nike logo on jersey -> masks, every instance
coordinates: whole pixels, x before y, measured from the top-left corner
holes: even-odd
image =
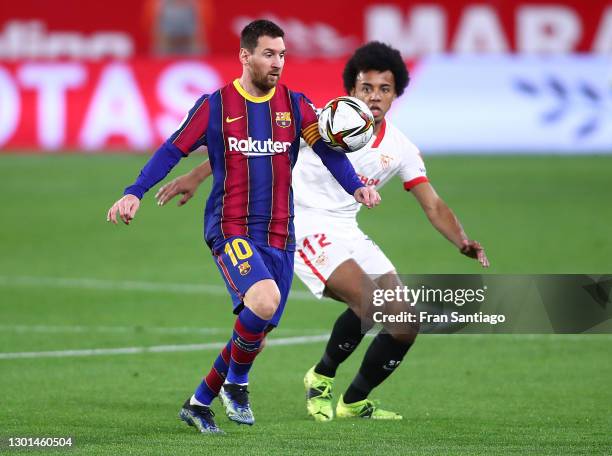
[[[234,122],[243,118],[245,116],[234,117],[236,118],[230,118],[228,115],[225,120],[226,120],[226,123],[230,123]]]

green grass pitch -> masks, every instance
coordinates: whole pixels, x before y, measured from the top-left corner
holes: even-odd
[[[7,359],[0,358],[0,454],[20,454],[6,447],[8,436],[74,436],[74,445],[68,454],[189,454],[233,455],[308,454],[398,454],[612,454],[611,335],[453,335],[421,335],[400,369],[371,396],[406,417],[400,422],[336,421],[320,425],[306,419],[302,376],[321,354],[324,341],[295,338],[326,335],[342,304],[311,299],[297,278],[282,325],[273,336],[294,344],[270,346],[260,355],[251,374],[251,397],[257,423],[251,428],[230,424],[216,404],[218,423],[227,433],[223,436],[200,436],[177,419],[178,408],[206,372],[218,350],[212,348],[184,349],[189,344],[213,344],[226,340],[233,320],[219,275],[202,240],[202,207],[209,188],[207,184],[185,208],[157,207],[149,194],[131,227],[107,225],[104,213],[147,159],[140,155],[0,156],[1,207],[0,236],[0,354],[34,352],[180,346],[178,351]],[[429,157],[428,172],[434,187],[456,212],[469,235],[485,245],[495,273],[612,273],[612,221],[611,188],[612,157]],[[395,181],[382,190],[383,205],[360,213],[360,225],[385,251],[401,273],[479,273],[478,265],[463,257],[429,225],[413,197]],[[342,392],[353,377],[369,340],[339,369],[336,392]],[[173,175],[199,163],[200,155],[184,161]],[[63,453],[47,449],[44,454]]]

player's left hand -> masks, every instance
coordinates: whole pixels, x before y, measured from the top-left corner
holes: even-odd
[[[112,222],[113,224],[117,224],[117,212],[119,212],[120,219],[128,226],[134,217],[139,208],[140,200],[135,195],[127,194],[113,204],[107,213],[107,222]]]
[[[490,263],[483,248],[478,241],[471,240],[463,240],[460,248],[460,252],[465,255],[471,258],[477,259],[480,264],[485,268],[490,266]]]
[[[381,200],[381,198],[374,186],[365,186],[357,189],[354,194],[354,197],[356,201],[368,207],[368,208],[372,208],[379,204]]]

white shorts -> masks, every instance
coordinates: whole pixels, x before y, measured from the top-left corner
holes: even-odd
[[[339,265],[349,259],[353,259],[367,274],[374,278],[395,270],[394,266],[378,246],[357,227],[343,232],[341,236],[331,231],[309,235],[297,240],[296,246],[294,271],[302,281],[318,299],[322,298],[327,280]]]

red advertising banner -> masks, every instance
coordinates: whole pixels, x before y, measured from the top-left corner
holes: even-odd
[[[210,93],[241,74],[241,68],[236,56],[211,61],[166,59],[138,59],[127,62],[90,63],[66,61],[44,62],[33,61],[0,65],[0,149],[4,151],[43,149],[52,151],[68,149],[81,150],[118,149],[147,150],[162,142],[174,131],[187,111],[201,94]],[[281,81],[294,90],[303,92],[319,105],[343,93],[341,76],[344,60],[329,61],[324,62],[310,61],[288,61]]]
[[[405,94],[394,102],[388,118],[426,153],[506,153],[510,151],[517,153],[612,153],[611,93],[610,88],[610,58],[605,56],[577,55],[547,57],[510,55],[464,56],[438,55],[420,59],[410,67],[411,82]],[[188,110],[202,93],[210,93],[241,74],[237,56],[206,59],[138,59],[123,61],[88,62],[67,60],[0,63],[0,153],[129,150],[149,151],[155,148],[175,130]],[[288,58],[281,81],[293,90],[303,92],[318,106],[343,93],[341,74],[345,59],[307,60]]]
[[[246,23],[259,17],[268,17],[278,22],[285,30],[289,49],[302,55],[339,56],[351,52],[355,46],[365,41],[376,40],[386,42],[401,50],[407,59],[427,54],[447,52],[453,53],[510,52],[545,53],[587,52],[612,53],[612,2],[608,0],[568,0],[556,1],[544,0],[535,2],[511,0],[500,0],[484,2],[471,0],[447,0],[431,2],[411,2],[404,0],[369,1],[359,0],[348,3],[323,1],[308,2],[308,8],[298,9],[290,2],[246,2],[236,9],[229,1],[218,5],[217,14],[225,19],[222,25],[218,22],[209,37],[211,48],[217,51],[233,52],[232,41],[227,36],[236,35]]]
[[[209,0],[109,0],[102,2],[85,2],[77,0],[24,0],[17,2],[5,2],[0,10],[0,60],[65,57],[98,59],[156,55],[236,54],[238,33],[249,20],[265,17],[278,22],[285,30],[289,52],[296,56],[333,58],[344,57],[362,42],[376,39],[390,43],[401,50],[406,58],[442,52],[459,53],[555,53],[588,52],[612,54],[612,2],[608,0],[542,0],[530,2],[516,0],[480,2],[473,0],[447,0],[432,2],[409,2],[402,0],[335,2],[312,0],[302,8],[291,2],[283,1],[254,2],[250,1],[216,2]]]

